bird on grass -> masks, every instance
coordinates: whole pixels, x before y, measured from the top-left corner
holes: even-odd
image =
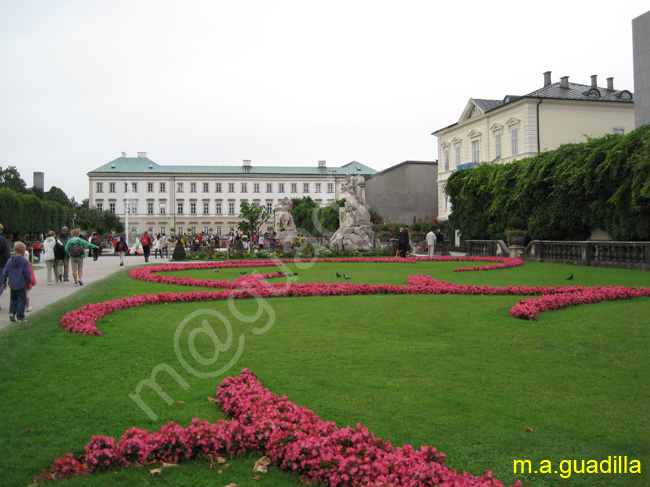
[[[292,273],[285,274],[288,276],[296,276],[299,274],[296,272]]]
[[[219,271],[220,270],[216,269],[212,272],[218,273]]]
[[[348,280],[351,279],[348,275],[344,274],[343,277]]]
[[[240,274],[243,275],[247,273],[247,271],[241,271]]]
[[[336,273],[336,277],[338,278],[342,277],[341,274],[340,275],[337,271]]]
[[[565,279],[568,280],[572,280],[574,277],[574,275],[572,274],[567,278]]]

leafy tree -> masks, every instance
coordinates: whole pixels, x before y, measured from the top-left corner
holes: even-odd
[[[260,227],[269,219],[269,213],[265,207],[255,203],[249,203],[243,200],[240,204],[240,213],[239,217],[244,220],[237,224],[239,230],[249,233],[258,232]]]
[[[8,188],[23,194],[27,193],[27,189],[25,181],[21,178],[20,174],[15,166],[9,166],[3,170],[0,166],[0,188]]]
[[[48,191],[44,193],[43,198],[45,201],[49,201],[57,203],[64,205],[72,205],[70,200],[64,191],[59,188],[53,185]]]
[[[314,236],[317,232],[316,225],[314,224],[314,220],[318,221],[317,217],[318,213],[319,205],[311,199],[312,198],[308,196],[301,199],[296,199],[292,200],[292,214],[296,227],[300,232],[309,234]]]
[[[340,224],[339,213],[339,208],[344,206],[345,202],[345,199],[341,199],[331,203],[325,207],[320,207],[318,215],[318,220],[323,231],[319,232],[319,234],[325,231],[334,232],[338,229]]]

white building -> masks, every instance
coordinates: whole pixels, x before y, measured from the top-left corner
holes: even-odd
[[[613,78],[607,78],[607,87],[598,87],[596,74],[592,76],[590,85],[571,83],[568,76],[561,78],[560,82],[552,83],[550,71],[544,74],[544,87],[523,96],[507,96],[502,100],[470,99],[457,122],[433,133],[438,139],[439,164],[438,169],[438,219],[447,219],[450,209],[444,188],[448,178],[454,171],[484,162],[494,162],[503,163],[532,156],[544,151],[554,149],[565,143],[586,141],[586,137],[598,137],[608,133],[626,133],[635,129],[633,94],[627,90],[614,90]]]
[[[139,235],[146,230],[170,234],[172,230],[179,234],[207,232],[221,235],[236,230],[242,201],[266,206],[270,214],[281,199],[310,197],[316,202],[324,206],[344,197],[340,187],[348,174],[371,175],[377,171],[357,162],[352,162],[338,168],[327,168],[325,161],[319,161],[316,167],[301,167],[253,166],[249,159],[238,166],[158,165],[141,152],[135,157],[126,157],[125,153],[120,157],[88,173],[89,181],[89,204],[101,210],[114,212],[124,222],[128,222],[128,231]],[[273,226],[272,216],[267,226]]]

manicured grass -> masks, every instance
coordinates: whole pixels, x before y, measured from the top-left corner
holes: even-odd
[[[68,450],[79,455],[94,433],[119,438],[131,425],[155,431],[170,420],[187,427],[193,416],[212,421],[226,417],[207,399],[226,375],[237,375],[244,366],[254,371],[266,387],[342,426],[359,422],[393,444],[433,445],[446,453],[449,466],[477,474],[490,468],[507,485],[521,477],[530,486],[648,485],[648,475],[574,474],[565,480],[558,474],[513,475],[513,459],[529,459],[534,466],[546,458],[556,465],[563,459],[589,460],[621,455],[650,464],[650,370],[650,333],[649,328],[650,300],[642,298],[624,302],[606,302],[541,314],[537,323],[517,320],[507,313],[518,297],[486,296],[369,296],[288,298],[235,301],[233,310],[226,302],[165,304],[125,310],[101,319],[98,325],[105,337],[78,336],[63,331],[58,323],[63,314],[84,304],[144,293],[188,291],[187,287],[158,285],[131,279],[123,272],[87,287],[46,311],[32,315],[29,326],[16,326],[0,331],[0,418],[4,427],[0,436],[0,485],[24,485]],[[336,282],[335,272],[348,274],[353,282],[405,284],[407,276],[420,273],[460,284],[515,285],[603,285],[650,286],[650,274],[644,272],[538,264],[502,270],[454,273],[453,269],[468,263],[433,262],[412,264],[388,263],[289,265],[297,282]],[[220,476],[205,462],[187,464],[153,478],[145,468],[60,481],[62,485],[251,485],[253,457],[234,460]],[[173,400],[170,406],[152,389],[144,388],[140,397],[158,416],[153,421],[128,396],[163,363],[174,369],[174,374],[159,373],[157,382]],[[178,348],[190,365],[206,376],[237,358],[234,366],[213,379],[193,374],[179,361],[174,337],[182,321],[193,312],[201,313],[179,333]],[[215,344],[205,333],[190,333],[207,317],[222,343],[232,340],[213,364],[205,365],[215,354]],[[235,280],[243,269],[176,272],[196,278]],[[255,485],[301,485],[295,476],[274,472]],[[214,311],[222,313],[230,328],[205,314]],[[190,355],[191,342],[202,360]],[[268,330],[260,334],[252,332],[267,325]],[[236,350],[242,342],[242,354],[236,357]],[[258,314],[256,322],[246,318]]]

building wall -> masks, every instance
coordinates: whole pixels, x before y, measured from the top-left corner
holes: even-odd
[[[544,100],[539,107],[540,119],[540,148],[542,152],[548,150],[554,149],[565,143],[576,142],[586,142],[587,137],[599,137],[608,133],[614,133],[616,128],[624,131],[622,133],[628,133],[635,129],[634,104],[623,104],[608,102],[589,102]]]
[[[414,161],[408,161],[376,174],[366,180],[366,203],[378,211],[385,221],[409,223],[415,218],[423,218],[427,216],[434,216],[438,214],[438,188],[437,184],[438,166],[436,162]]]
[[[492,162],[505,163],[533,156],[538,153],[538,132],[540,151],[555,149],[564,143],[586,141],[586,136],[596,137],[622,129],[624,134],[634,130],[634,104],[628,103],[558,100],[534,98],[523,98],[481,116],[463,121],[459,124],[437,132],[439,165],[437,182],[438,186],[438,219],[447,219],[450,212],[444,187],[450,175],[458,169],[455,157],[455,146],[461,146],[461,164],[474,163],[472,153],[472,141],[479,141],[481,150],[481,162]],[[501,134],[501,157],[497,158],[495,136]],[[513,152],[512,133],[517,130],[517,151]],[[445,167],[445,150],[450,150],[450,160],[449,169]],[[539,128],[537,119],[539,110]]]
[[[643,125],[650,124],[650,11],[632,20],[633,34],[633,50],[635,113],[635,128]]]
[[[284,197],[299,198],[308,196],[323,206],[346,196],[340,192],[345,176],[319,175],[228,175],[191,174],[185,175],[89,174],[90,205],[110,211],[113,202],[115,213],[124,223],[128,217],[130,231],[139,234],[150,229],[157,233],[163,231],[169,234],[172,229],[189,233],[192,226],[199,232],[212,228],[214,233],[220,232],[225,235],[239,223],[240,203],[244,201],[274,208]],[[274,225],[272,215],[263,229]],[[183,213],[178,213],[178,203],[182,203]],[[153,203],[153,213],[149,213],[149,203]],[[204,203],[208,203],[208,212],[204,214]],[[228,186],[234,183],[234,191],[230,192]],[[260,185],[259,192],[255,192],[255,183]],[[217,183],[221,183],[221,192],[217,192]],[[217,212],[217,203],[221,203],[221,212]],[[153,184],[153,191],[148,191],[148,184]],[[165,204],[165,212],[161,212],[161,204]],[[203,183],[208,185],[208,191],[204,191]],[[111,193],[111,183],[115,185],[115,190]],[[271,185],[271,191],[267,192],[267,183]],[[242,184],[246,184],[246,192],[242,191]],[[196,213],[192,213],[192,203],[194,203]],[[159,188],[162,182],[165,186],[164,191]],[[192,184],[196,184],[196,190],[192,191]],[[280,184],[284,184],[284,190],[280,191]],[[292,191],[292,184],[296,185],[295,192]],[[132,191],[135,182],[137,191]],[[179,193],[179,182],[183,187]],[[233,211],[229,212],[231,202]],[[99,192],[98,182],[102,187]],[[126,192],[125,183],[129,184]],[[316,190],[320,183],[320,191]]]

